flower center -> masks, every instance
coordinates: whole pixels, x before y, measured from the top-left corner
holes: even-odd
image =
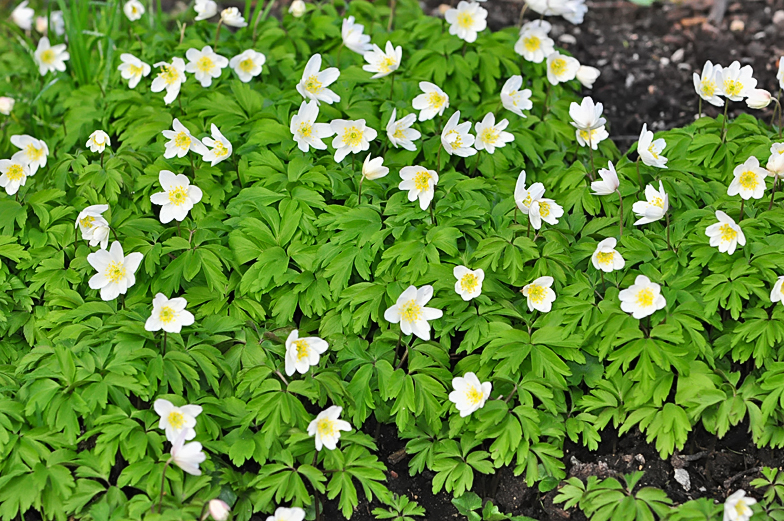
[[[751,513],[751,511],[743,500],[739,500],[735,505],[735,510],[738,516],[746,516]]]
[[[328,436],[334,436],[336,433],[335,422],[327,418],[323,418],[317,422],[317,430],[319,435],[323,437]]]
[[[733,96],[740,94],[743,88],[743,84],[741,82],[733,80],[724,80],[724,90],[728,95]]]
[[[86,229],[90,229],[93,227],[94,217],[88,215],[79,220],[81,227],[82,227]]]
[[[175,429],[179,430],[183,428],[185,421],[183,414],[177,411],[173,411],[169,413],[167,418],[170,425]]]
[[[539,206],[539,213],[541,217],[548,217],[550,213],[550,205],[548,202],[544,201],[540,201]]]
[[[11,181],[17,181],[25,177],[24,171],[21,165],[17,164],[12,164],[8,169],[6,173],[6,177]]]
[[[730,225],[725,223],[720,227],[721,239],[724,242],[728,242],[736,239],[738,234],[736,230],[731,227]]]
[[[254,67],[255,65],[254,61],[250,58],[246,58],[248,59],[243,60],[239,63],[239,67],[243,72],[250,73]]]
[[[656,150],[655,149],[654,144],[651,144],[648,148],[649,153],[655,158],[653,159],[659,159],[659,156]]]
[[[179,73],[176,68],[170,65],[165,65],[161,67],[161,71],[157,76],[163,78],[167,85],[171,85],[178,82],[180,78]]]
[[[478,284],[478,280],[476,276],[471,273],[466,273],[462,278],[460,282],[463,290],[467,292],[472,292],[476,288]]]
[[[537,304],[543,301],[545,297],[545,288],[537,284],[530,284],[528,288],[528,299]]]
[[[401,318],[407,322],[416,322],[422,318],[422,308],[417,304],[416,300],[412,299],[404,304],[401,309]]]
[[[495,144],[499,137],[499,132],[496,131],[494,127],[490,127],[484,129],[480,135],[481,138],[484,142],[492,145]]]
[[[139,66],[133,65],[129,65],[129,72],[130,72],[132,76],[138,76],[142,75],[143,71],[143,68]]]
[[[312,133],[312,125],[308,122],[303,122],[302,124],[301,122],[298,131],[301,137],[311,137]]]
[[[133,5],[131,7],[131,11],[133,15],[134,15],[138,14],[138,10],[137,6]]]
[[[532,202],[532,197],[529,192],[526,196],[522,201],[522,205],[529,208]]]
[[[208,56],[203,56],[197,61],[196,65],[198,70],[204,73],[208,73],[215,67],[214,63]]]
[[[437,92],[431,92],[428,96],[428,102],[431,107],[435,109],[439,109],[443,105],[445,101],[445,96],[443,96]]]
[[[469,385],[468,389],[466,391],[466,398],[468,402],[472,405],[477,405],[481,401],[484,396],[484,393],[480,391],[475,387],[473,385]]]
[[[460,133],[455,130],[451,130],[447,132],[446,136],[451,136],[449,135],[455,134],[456,138],[452,141],[451,145],[453,150],[462,148],[462,139]]]
[[[703,96],[712,97],[715,93],[716,88],[716,84],[714,80],[705,79],[701,81],[701,85],[700,89]]]
[[[356,126],[352,126],[345,129],[342,139],[343,145],[353,147],[360,145],[362,138],[363,134]]]
[[[121,279],[125,278],[126,270],[123,263],[112,261],[108,265],[104,275],[108,279],[113,283],[118,283]]]
[[[171,188],[168,192],[168,196],[170,204],[177,206],[179,206],[185,203],[187,198],[187,189],[181,186],[177,186]]]
[[[743,188],[749,190],[755,190],[758,184],[757,176],[753,172],[749,171],[744,171],[740,177],[739,182]]]
[[[310,352],[309,346],[306,340],[302,339],[293,342],[295,346],[297,355],[297,360],[300,361],[303,359],[308,357]]]
[[[308,77],[304,85],[306,90],[311,93],[316,94],[320,93],[323,88],[321,83],[315,75],[311,75],[313,76]]]
[[[612,264],[614,257],[614,252],[599,252],[596,257],[599,264]]]
[[[473,15],[467,12],[458,14],[457,20],[457,25],[463,29],[467,29],[471,28],[474,24],[474,20]]]
[[[212,150],[216,157],[224,157],[224,156],[228,155],[228,148],[220,141],[215,141],[214,144],[213,150]]]
[[[176,318],[176,314],[172,307],[167,306],[163,306],[160,310],[159,315],[159,320],[164,323],[167,324],[171,322]]]
[[[580,135],[583,140],[584,141],[589,143],[592,144],[594,143],[594,138],[595,138],[598,131],[598,129],[593,129],[589,131],[583,130],[579,131]]]
[[[427,190],[430,186],[431,175],[425,170],[419,170],[414,178],[415,188],[420,191]]]
[[[555,58],[551,63],[550,68],[555,76],[560,76],[565,72],[567,64],[565,59],[561,58]]]
[[[50,49],[46,49],[41,53],[40,58],[43,63],[49,65],[53,63],[54,61],[55,55],[54,51]]]
[[[650,288],[646,287],[647,288],[642,289],[637,292],[636,299],[637,304],[642,307],[650,307],[653,303],[654,297],[654,293]]]
[[[378,65],[379,72],[388,73],[396,69],[397,67],[397,61],[390,57],[386,57],[380,61]]]
[[[30,159],[30,162],[34,162],[40,160],[44,154],[43,148],[37,148],[31,143],[26,146],[25,151],[26,156]]]
[[[652,204],[654,206],[656,206],[663,209],[663,200],[662,198],[657,196],[658,197],[654,197],[652,201],[649,203]]]
[[[526,50],[530,52],[533,52],[539,49],[541,45],[541,41],[539,37],[533,35],[528,37],[523,38],[523,43]]]
[[[174,143],[175,141],[175,146],[181,149],[186,150],[190,147],[191,141],[191,137],[185,132],[180,132],[175,136]]]
[[[393,137],[397,139],[403,139],[405,138],[404,129],[401,124],[397,124],[395,132],[393,133]]]

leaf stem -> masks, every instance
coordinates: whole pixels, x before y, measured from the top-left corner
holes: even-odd
[[[161,482],[161,486],[158,505],[158,513],[161,514],[162,504],[162,499],[164,494],[165,480],[165,474],[168,467],[172,459],[170,458],[165,464],[163,469]]]
[[[286,379],[279,370],[276,369],[275,372],[276,375],[281,379],[284,384],[288,387],[289,384]]]

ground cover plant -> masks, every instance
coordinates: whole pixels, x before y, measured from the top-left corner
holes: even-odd
[[[373,502],[376,519],[440,519],[410,498],[390,494],[374,440],[385,429],[405,439],[411,474],[433,473],[432,490],[453,493],[459,512],[470,519],[511,519],[472,492],[478,479],[506,468],[543,493],[560,487],[556,501],[596,519],[696,519],[781,517],[781,478],[773,468],[722,506],[704,500],[675,505],[659,490],[638,486],[640,474],[564,482],[563,445],[567,439],[595,450],[606,427],[640,430],[665,459],[681,448],[696,425],[719,437],[745,421],[756,445],[782,448],[781,271],[778,260],[784,223],[778,180],[784,169],[780,130],[750,116],[707,118],[655,136],[644,127],[638,144],[620,154],[597,100],[582,97],[599,72],[558,51],[539,12],[581,22],[583,3],[566,1],[561,12],[530,1],[526,26],[491,33],[484,28],[482,5],[461,2],[442,19],[424,16],[416,2],[294,4],[280,19],[269,16],[272,3],[221,10],[208,0],[176,15],[135,1],[41,6],[45,21],[36,24],[23,4],[5,25],[0,64],[2,97],[0,256],[3,406],[0,412],[0,517],[37,516],[47,519],[225,518],[324,519],[325,503],[351,518],[362,496]],[[767,106],[771,94],[757,89],[751,68],[706,66],[693,85],[696,104]]]

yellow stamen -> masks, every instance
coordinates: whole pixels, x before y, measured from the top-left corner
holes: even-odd
[[[171,307],[167,306],[163,306],[160,310],[159,315],[159,320],[164,323],[167,324],[173,321],[176,317],[176,312]]]
[[[79,220],[81,227],[82,227],[86,229],[90,229],[93,227],[94,217],[88,215]]]
[[[756,175],[751,171],[744,171],[739,178],[739,182],[744,189],[749,190],[755,190],[759,183]]]
[[[181,186],[177,186],[171,188],[168,192],[168,198],[171,205],[179,206],[185,203],[187,199],[187,189]]]
[[[474,19],[471,13],[464,12],[457,15],[457,25],[463,29],[467,29],[471,28],[474,24]]]
[[[40,60],[45,64],[47,65],[51,65],[54,61],[55,55],[54,51],[51,49],[47,49],[42,52],[40,56]]]
[[[460,283],[463,291],[470,292],[474,291],[478,284],[478,279],[475,275],[471,273],[467,273],[461,278]]]
[[[175,429],[179,430],[184,427],[185,420],[183,414],[177,411],[173,411],[169,413],[167,418],[170,425]]]
[[[451,146],[453,150],[459,149],[463,147],[462,143],[462,139],[460,133],[455,130],[451,130],[447,132],[446,136],[448,136],[452,134],[456,134],[456,138],[451,142]]]
[[[297,360],[300,361],[305,358],[309,357],[310,349],[308,344],[306,340],[302,339],[293,342],[296,349],[297,356]]]
[[[545,201],[540,201],[539,206],[539,213],[541,217],[548,217],[550,213],[551,209],[549,203]]]
[[[356,126],[352,126],[344,129],[342,140],[343,144],[347,146],[354,147],[360,145],[363,135],[363,134]]]
[[[542,302],[545,298],[546,294],[545,287],[533,283],[528,286],[528,293],[527,295],[528,299],[537,304]]]
[[[599,252],[596,257],[599,264],[612,264],[614,259],[614,252]]]
[[[701,81],[700,90],[703,96],[710,97],[714,96],[716,89],[716,84],[714,80],[705,79]]]
[[[416,174],[414,178],[415,188],[420,191],[424,191],[428,189],[430,185],[431,177],[428,171],[424,170],[419,170]]]
[[[397,64],[396,60],[390,57],[386,57],[380,61],[378,65],[379,72],[388,73],[392,71],[394,66],[396,68]]]
[[[298,131],[301,137],[311,137],[312,133],[312,125],[308,122],[301,122]]]
[[[108,265],[104,274],[106,278],[110,280],[113,283],[117,283],[126,276],[126,270],[123,263],[120,263],[112,261]]]
[[[480,135],[480,137],[484,142],[489,144],[494,145],[500,136],[500,132],[496,131],[494,127],[489,127],[484,129]]]
[[[469,385],[468,389],[466,391],[466,397],[468,402],[472,405],[476,405],[481,402],[484,396],[484,393],[480,391],[475,387],[473,385]]]
[[[207,56],[203,56],[196,62],[196,66],[198,70],[205,73],[209,73],[215,66],[213,61]]]
[[[8,169],[5,174],[7,178],[11,181],[16,181],[24,178],[25,174],[23,169],[21,165],[17,164],[12,164]]]
[[[25,155],[29,158],[30,162],[34,162],[40,160],[44,156],[44,152],[43,148],[37,148],[31,143],[25,147]]]
[[[566,60],[562,58],[556,58],[551,62],[550,67],[551,70],[556,77],[560,76],[566,71],[567,65]]]
[[[646,287],[638,291],[636,297],[636,301],[639,306],[644,307],[648,307],[652,305],[654,298],[654,293],[650,288]]]
[[[662,198],[657,196],[657,197],[652,198],[654,199],[649,203],[651,204],[658,207],[663,209],[663,200]]]
[[[334,436],[336,433],[335,422],[327,418],[321,418],[317,423],[317,430],[320,436],[324,437],[327,436]]]
[[[243,72],[250,73],[253,69],[255,65],[254,61],[250,58],[246,58],[248,59],[243,60],[239,63],[239,67]]]
[[[139,76],[143,74],[143,68],[139,66],[134,65],[130,64],[128,69],[131,75],[134,76]]]
[[[180,80],[180,75],[176,68],[170,65],[162,65],[158,77],[163,78],[167,85],[172,85]]]
[[[430,92],[428,96],[428,103],[431,107],[435,109],[439,109],[446,101],[446,97],[441,95],[437,92]]]
[[[530,52],[533,52],[539,49],[541,45],[541,41],[540,38],[532,34],[531,36],[523,38],[523,43],[526,50]]]
[[[183,132],[179,132],[174,139],[175,146],[181,149],[186,150],[190,147],[191,141],[191,137],[187,133]]]
[[[212,150],[216,157],[222,157],[227,156],[229,152],[227,147],[220,141],[215,141],[214,143],[213,150]]]
[[[739,95],[743,88],[743,84],[741,82],[729,79],[724,81],[724,89],[728,96],[734,96]]]
[[[728,224],[724,222],[719,229],[721,236],[722,242],[729,242],[736,239],[738,235],[737,231]]]
[[[407,322],[416,322],[422,318],[422,308],[417,304],[416,300],[412,299],[404,304],[401,308],[400,313],[403,320]]]
[[[304,86],[307,91],[311,93],[316,94],[320,93],[323,89],[322,83],[318,79],[317,75],[312,75],[304,82]]]

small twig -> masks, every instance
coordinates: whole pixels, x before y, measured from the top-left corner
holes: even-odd
[[[749,474],[757,473],[757,472],[761,471],[761,467],[753,467],[739,473],[724,481],[723,485],[725,489],[730,489],[733,483],[739,480],[745,476]]]

